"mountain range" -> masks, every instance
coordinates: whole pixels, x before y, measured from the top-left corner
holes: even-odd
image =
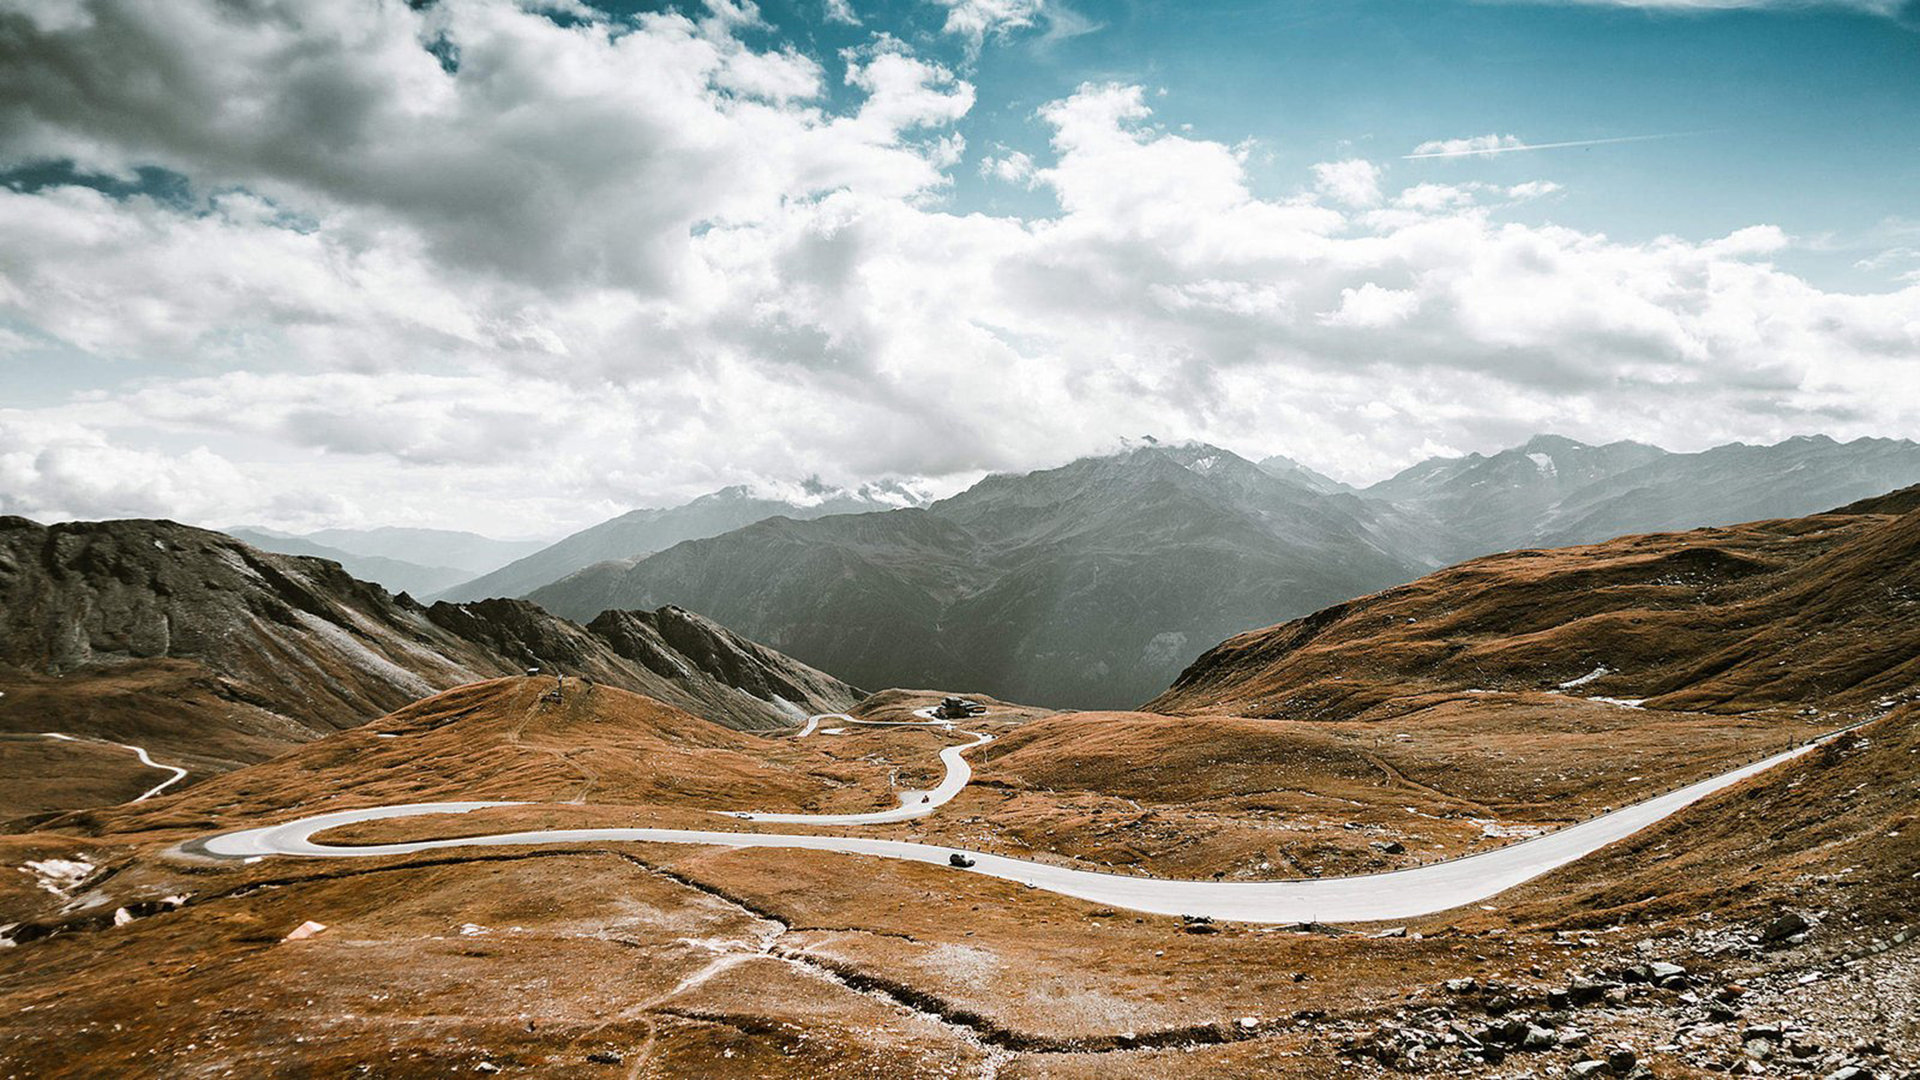
[[[1920,481],[1920,445],[1902,440],[1797,437],[1772,446],[1729,445],[1686,455],[1625,441],[1596,447],[1548,434],[1496,454],[1431,459],[1357,492],[1281,457],[1257,464],[1208,444],[1151,445],[1024,475],[997,475],[928,507],[877,513],[763,520],[725,534],[595,564],[524,595],[558,614],[581,619],[608,608],[678,604],[708,615],[793,655],[866,685],[944,685],[1053,706],[1122,708],[1158,693],[1210,641],[1407,581],[1435,568],[1489,552],[1804,514]]]
[[[482,575],[434,594],[433,599],[459,601],[504,596],[516,598],[583,568],[603,561],[637,559],[687,540],[711,537],[779,515],[799,520],[837,514],[850,514],[922,505],[926,500],[903,484],[882,482],[843,490],[807,480],[796,495],[780,497],[757,493],[746,486],[730,486],[673,508],[639,508],[576,533]]]
[[[461,531],[392,527],[368,529],[329,528],[306,534],[293,534],[260,527],[236,526],[221,531],[261,550],[282,554],[311,556],[338,561],[352,576],[381,585],[389,590],[424,598],[545,547],[540,541],[505,541]]]

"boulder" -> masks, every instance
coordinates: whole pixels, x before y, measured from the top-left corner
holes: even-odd
[[[1768,944],[1780,944],[1811,929],[1812,923],[1802,914],[1790,910],[1782,913],[1766,925],[1760,932],[1761,941]]]

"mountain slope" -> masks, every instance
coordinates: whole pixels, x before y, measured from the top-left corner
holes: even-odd
[[[596,565],[530,595],[549,610],[576,616],[604,607],[674,603],[700,610],[784,651],[873,684],[966,686],[1013,699],[1091,707],[1123,704],[1165,683],[1200,643],[1242,626],[1404,579],[1419,566],[1395,552],[1414,545],[1410,528],[1391,511],[1350,496],[1324,496],[1214,447],[1149,447],[1022,476],[996,476],[924,510],[763,523],[711,539],[689,542],[641,561]]]
[[[1285,624],[1232,637],[1204,655],[1147,708],[1171,713],[1348,718],[1392,700],[1428,693],[1550,690],[1643,703],[1649,708],[1733,713],[1800,705],[1867,715],[1920,694],[1920,510],[1899,515],[1841,512],[1679,533],[1631,536],[1599,545],[1488,556]]]
[[[334,562],[264,553],[223,535],[157,520],[42,525],[20,518],[0,519],[0,730],[37,737],[47,730],[140,745],[201,775],[265,757],[325,732],[355,725],[441,689],[540,665],[642,693],[739,729],[779,727],[808,712],[839,710],[859,698],[861,692],[686,611],[608,612],[587,628],[517,600],[426,607],[351,577]],[[128,756],[128,776],[142,775]]]
[[[581,569],[603,561],[640,558],[687,540],[714,536],[776,516],[805,519],[837,514],[855,514],[918,504],[918,497],[898,485],[868,485],[850,492],[816,487],[811,487],[804,502],[763,497],[742,486],[729,487],[673,508],[634,510],[574,534],[483,575],[442,591],[434,598],[455,601],[501,596],[518,598]]]

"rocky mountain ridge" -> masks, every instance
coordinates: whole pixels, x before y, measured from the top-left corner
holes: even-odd
[[[517,599],[428,606],[354,578],[333,561],[265,553],[221,534],[162,521],[79,522],[47,526],[16,517],[0,519],[0,728],[34,736],[47,730],[141,745],[189,762],[196,775],[265,757],[323,733],[355,725],[441,689],[539,666],[649,695],[731,727],[750,729],[780,728],[809,713],[840,710],[862,696],[860,691],[685,610],[608,611],[585,627]]]
[[[1283,458],[1256,464],[1206,444],[1156,444],[1023,475],[996,475],[922,510],[763,522],[656,553],[593,565],[526,595],[561,614],[584,619],[603,608],[675,603],[706,613],[799,657],[869,685],[962,685],[1056,707],[1119,708],[1158,693],[1207,642],[1402,582],[1456,561],[1494,551],[1809,513],[1920,480],[1920,444],[1896,440],[1798,438],[1769,447],[1732,446],[1682,455],[1627,441],[1596,447],[1552,435],[1496,454],[1431,460],[1357,493]]]

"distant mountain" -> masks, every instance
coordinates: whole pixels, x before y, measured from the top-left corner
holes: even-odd
[[[985,691],[1014,700],[1096,707],[1130,704],[1165,684],[1204,643],[1230,631],[1407,579],[1427,567],[1402,553],[1418,548],[1418,536],[1394,510],[1347,495],[1325,495],[1213,446],[1150,446],[1026,475],[997,475],[928,508],[800,521],[777,517],[721,536],[679,544],[649,558],[598,564],[529,595],[557,614],[673,602],[708,614],[784,651],[876,685],[922,685]]]
[[[301,536],[277,533],[269,530],[236,527],[224,531],[230,535],[261,550],[282,554],[323,558],[338,562],[351,576],[378,584],[395,593],[405,592],[417,597],[427,596],[469,578],[471,571],[447,566],[426,566],[387,557],[362,554],[326,545]]]
[[[546,546],[544,541],[506,541],[463,531],[397,527],[378,527],[370,529],[329,528],[306,534],[306,540],[363,556],[394,559],[422,566],[449,567],[474,575],[491,571]]]
[[[687,540],[714,536],[776,516],[801,520],[839,514],[854,514],[922,505],[925,499],[898,483],[869,484],[850,490],[831,488],[812,482],[790,499],[757,494],[746,486],[728,487],[673,508],[637,509],[574,534],[491,572],[440,592],[433,598],[454,601],[524,596],[571,573],[602,561],[640,558]]]
[[[1287,457],[1275,455],[1260,460],[1257,465],[1262,471],[1277,478],[1294,482],[1320,494],[1336,494],[1354,491],[1350,485],[1332,479]]]
[[[1523,445],[1486,456],[1476,453],[1464,457],[1428,459],[1361,491],[1362,497],[1391,504],[1430,521],[1444,562],[1537,543],[1542,522],[1552,516],[1563,500],[1593,484],[1674,456],[1657,447],[1625,441],[1595,447],[1554,435],[1538,435]]]
[[[1920,481],[1920,445],[1906,440],[1859,439],[1843,444],[1824,436],[1800,436],[1770,446],[1728,445],[1688,455],[1627,441],[1592,446],[1558,436],[1540,434],[1522,446],[1487,455],[1429,459],[1360,492],[1364,498],[1390,504],[1428,522],[1447,562],[1513,548],[1594,542],[1635,532],[1668,531],[1808,514]]]
[[[1768,447],[1734,443],[1693,454],[1674,454],[1588,485],[1561,500],[1537,528],[1538,541],[1553,546],[1592,542],[1631,533],[1665,531],[1813,514],[1841,503],[1876,496],[1920,481],[1920,444],[1904,440],[1862,438],[1843,444],[1824,436],[1800,436]]]
[[[1596,446],[1546,434],[1498,454],[1432,459],[1357,493],[1281,457],[1254,464],[1216,447],[1154,445],[1025,475],[997,475],[925,509],[800,521],[778,517],[714,537],[589,567],[528,594],[553,612],[584,618],[602,609],[675,603],[698,610],[788,653],[870,685],[939,686],[1064,707],[1121,707],[1151,695],[1209,640],[1412,579],[1425,571],[1488,552],[1805,513],[1920,481],[1920,446],[1905,441],[1802,438],[1767,447],[1730,446],[1688,455],[1627,441]]]
[[[808,713],[845,709],[863,693],[687,611],[605,612],[585,627],[518,600],[424,606],[352,577],[333,562],[262,552],[226,535],[160,521],[79,522],[45,526],[17,517],[0,517],[0,733],[57,732],[145,746],[157,757],[187,765],[193,778],[264,758],[326,732],[359,724],[441,689],[539,666],[641,693],[727,726],[751,730],[781,727]],[[115,761],[140,773],[131,755],[115,750]],[[0,789],[11,781],[0,767]]]

